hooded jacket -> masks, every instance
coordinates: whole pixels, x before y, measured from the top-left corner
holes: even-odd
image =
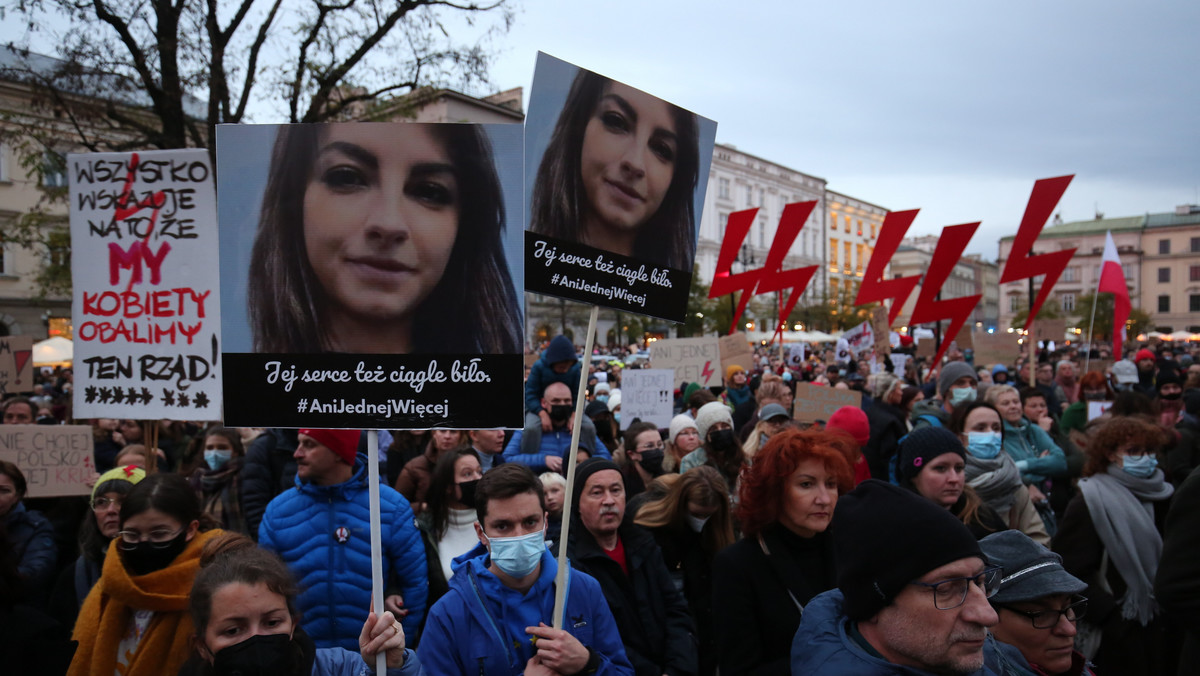
[[[842,612],[843,595],[840,590],[834,589],[817,596],[808,604],[792,644],[791,659],[791,674],[855,674],[859,676],[933,676],[932,672],[888,662],[865,651],[848,632],[850,621]],[[998,676],[1021,672],[1017,669],[1030,669],[1016,648],[998,643],[990,635],[983,648],[985,662],[983,667],[969,676]]]
[[[1039,483],[1046,480],[1049,476],[1061,476],[1067,473],[1067,465],[1064,452],[1040,426],[1022,418],[1018,423],[1014,424],[1004,420],[1003,450],[1017,463],[1025,482]],[[1045,451],[1050,451],[1045,456],[1041,455]]]
[[[17,565],[19,573],[30,586],[35,596],[40,600],[48,591],[56,573],[55,567],[57,556],[53,527],[50,521],[38,511],[27,510],[23,503],[18,501],[1,521],[7,530],[9,543],[12,548],[13,559]]]
[[[297,580],[302,591],[296,601],[303,618],[302,626],[319,648],[340,647],[357,652],[359,636],[371,602],[372,591],[370,529],[366,458],[357,456],[352,477],[344,483],[322,487],[296,477],[295,486],[271,501],[259,529],[259,545],[279,554]],[[397,578],[408,614],[401,622],[410,642],[415,642],[426,609],[427,585],[425,551],[408,501],[391,487],[380,486],[384,580]]]
[[[567,385],[573,396],[577,392],[582,368],[571,340],[565,336],[559,335],[554,338],[538,360],[532,365],[525,387],[525,404],[527,412],[536,413],[542,410],[541,401],[544,389],[553,382],[561,382]],[[574,364],[563,374],[556,373],[551,366],[555,363],[574,360]]]
[[[525,628],[542,622],[552,624],[557,562],[548,550],[543,550],[539,578],[525,594],[507,587],[488,568],[489,561],[487,549],[480,543],[473,550],[453,559],[449,592],[432,607],[418,651],[420,661],[428,673],[443,676],[476,674],[494,676],[521,674],[536,651]],[[582,572],[570,570],[567,577],[568,588],[564,614],[564,628],[598,657],[596,676],[633,676],[634,672],[626,655],[614,620],[596,580]]]

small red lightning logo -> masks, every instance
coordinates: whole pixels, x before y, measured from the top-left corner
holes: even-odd
[[[711,360],[705,362],[706,363],[702,370],[701,374],[704,379],[703,382],[707,383],[714,374],[713,368],[712,370],[711,365]]]
[[[907,210],[887,213],[881,227],[875,250],[871,255],[855,301],[855,306],[892,299],[888,320],[889,328],[907,299],[920,280],[920,274],[888,280],[885,276],[885,270],[915,218],[919,210]]]
[[[932,364],[939,365],[945,352],[982,297],[978,295],[968,296],[938,301],[937,295],[950,275],[980,223],[976,222],[944,228],[935,248],[910,320],[912,325],[950,319],[950,324]]]
[[[714,298],[738,291],[743,291],[731,322],[730,333],[733,333],[751,297],[755,295],[792,289],[781,311],[781,318],[786,318],[795,306],[817,269],[816,265],[783,270],[784,261],[795,240],[817,203],[810,201],[785,205],[764,266],[736,274],[732,273],[732,265],[753,223],[758,208],[733,213],[729,217],[725,235],[718,258],[716,272],[708,297]]]
[[[1035,241],[1072,180],[1072,175],[1036,180],[1000,280],[1002,284],[1045,275],[1040,289],[1028,313],[1024,327],[1027,331],[1043,304],[1075,252],[1075,248],[1036,255],[1031,253]]]

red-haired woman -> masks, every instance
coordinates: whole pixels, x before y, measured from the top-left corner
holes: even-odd
[[[832,555],[832,542],[827,532],[839,494],[853,488],[853,476],[847,460],[846,438],[826,432],[804,432],[789,429],[773,435],[742,474],[737,513],[745,537],[719,553],[713,563],[715,635],[719,643],[719,672],[724,676],[747,673],[762,674],[788,674],[791,644],[805,605],[813,597],[836,586],[836,572]]]

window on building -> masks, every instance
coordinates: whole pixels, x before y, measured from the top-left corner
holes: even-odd
[[[71,243],[69,230],[56,230],[48,234],[46,243],[50,265],[56,266],[60,266],[69,270],[71,262]]]
[[[724,199],[730,199],[730,180],[727,178],[719,178],[719,190],[718,197]]]
[[[1064,270],[1062,281],[1067,282],[1078,282],[1080,270],[1078,266],[1067,266]]]
[[[1075,294],[1071,293],[1066,293],[1061,295],[1060,300],[1060,305],[1063,312],[1073,312],[1075,309]]]
[[[829,254],[830,258],[830,270],[836,272],[838,267],[838,240],[835,238],[830,238],[830,250]]]
[[[830,211],[830,217],[831,231],[836,231],[838,226],[839,219],[837,211]]]
[[[1193,253],[1200,253],[1200,237],[1191,237],[1190,240],[1190,251]]]
[[[1170,254],[1170,239],[1160,239],[1158,243],[1158,249],[1159,254]]]
[[[10,180],[10,177],[8,171],[8,163],[9,147],[4,143],[0,142],[0,182],[6,182]]]
[[[840,279],[836,278],[831,278],[829,282],[830,286],[830,294],[831,298],[836,298],[838,294],[839,289]]]
[[[855,273],[861,276],[863,272],[864,258],[864,253],[865,249],[864,245],[860,243],[861,244],[856,244],[856,260]]]
[[[764,206],[765,198],[765,194],[764,190],[760,188],[758,191],[758,195],[757,206],[761,207]]]
[[[1200,265],[1190,265],[1189,268],[1189,281],[1194,282],[1200,281]]]
[[[1021,311],[1021,304],[1019,295],[1009,295],[1009,311],[1015,313]]]
[[[857,221],[857,235],[861,237],[863,234],[863,224],[861,219],[860,219],[858,220]]]
[[[1200,294],[1189,294],[1189,312],[1194,313],[1200,312]]]
[[[1170,295],[1158,295],[1157,304],[1159,313],[1170,313]]]
[[[851,271],[851,242],[844,242],[843,245],[844,259],[843,263],[844,267],[844,272],[848,275]]]
[[[1159,267],[1157,270],[1157,277],[1159,283],[1170,283],[1170,267]]]
[[[851,217],[847,214],[844,218],[844,233],[851,233]]]
[[[870,239],[873,241],[876,239],[876,224],[872,222],[869,226]]]
[[[748,206],[753,206],[754,196],[754,190],[752,186],[747,186],[745,196],[745,204]]]
[[[67,187],[66,159],[65,155],[53,150],[48,150],[43,154],[42,175],[42,185],[45,187],[54,187],[63,188]]]
[[[718,212],[718,240],[723,241],[728,223],[730,212]]]
[[[766,248],[766,241],[767,219],[765,215],[760,215],[758,220],[759,240],[759,248]]]

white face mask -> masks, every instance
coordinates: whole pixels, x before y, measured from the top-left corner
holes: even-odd
[[[692,530],[697,533],[701,532],[707,522],[712,517],[696,517],[689,512],[686,515],[687,523]]]

